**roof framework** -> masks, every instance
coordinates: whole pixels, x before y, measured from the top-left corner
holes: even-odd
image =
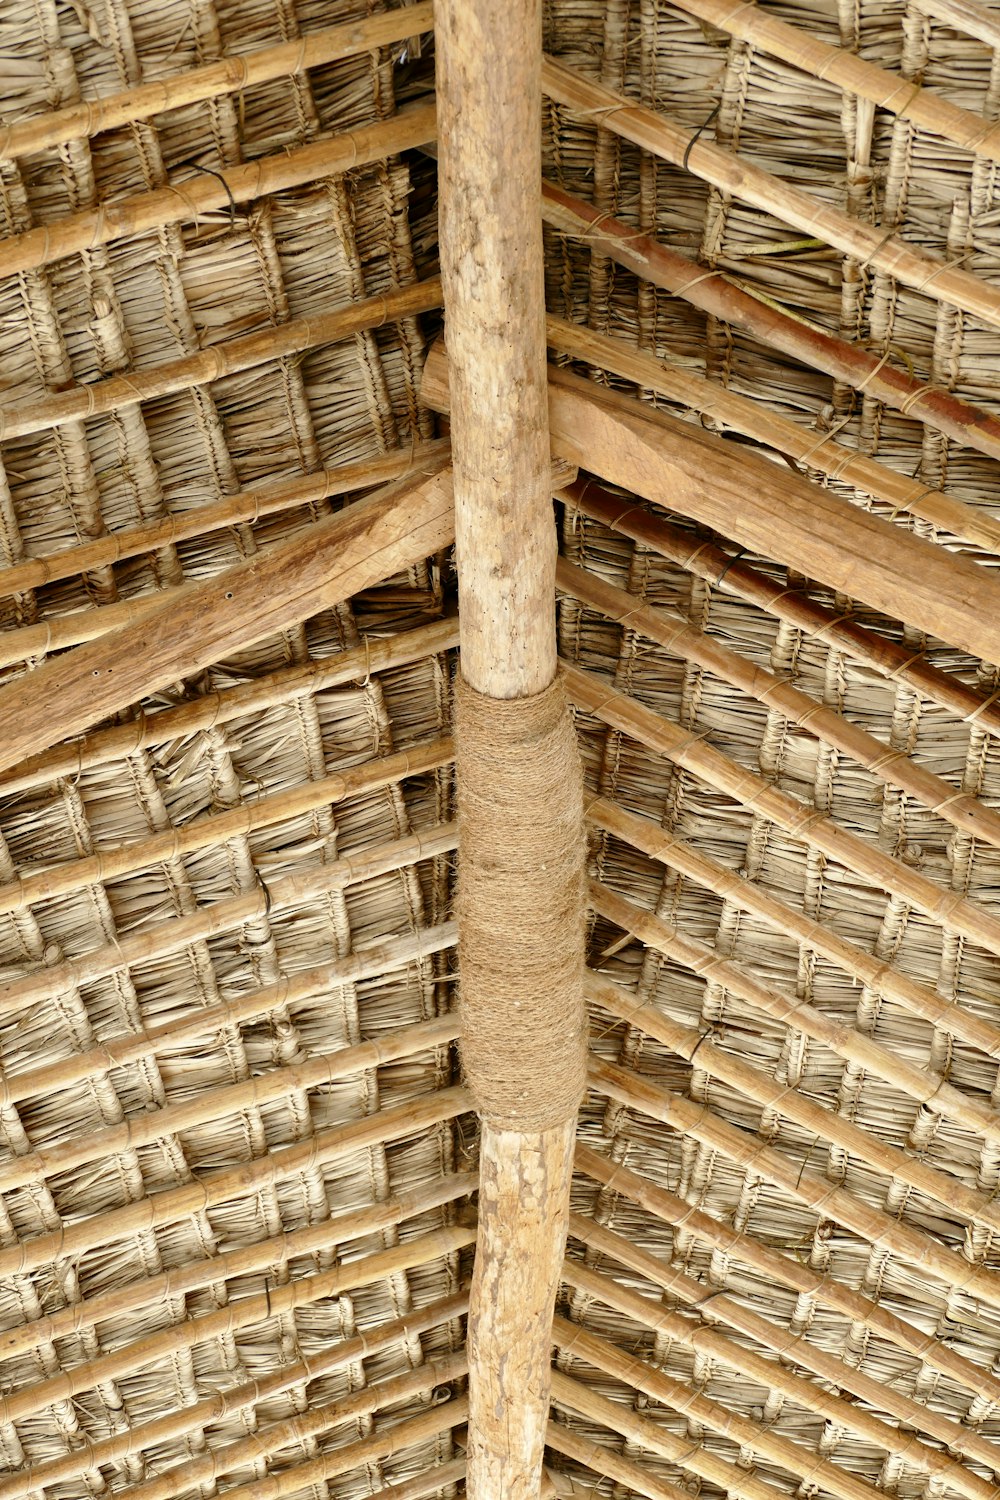
[[[374,6],[312,0],[13,0],[0,11],[0,1278],[0,1500],[564,1496],[995,1500],[1000,1469],[1000,1103],[1000,706],[1000,241],[1000,12],[976,0],[795,7],[782,0],[563,0]],[[458,998],[471,917],[455,891],[471,861],[469,751],[455,817],[453,692],[457,676],[482,696],[515,704],[561,684],[580,751],[588,851],[586,938],[587,1090],[578,1114],[537,1131],[486,1115]],[[497,971],[533,999],[529,964],[506,919],[496,927]],[[564,1068],[579,1029],[566,1011]]]

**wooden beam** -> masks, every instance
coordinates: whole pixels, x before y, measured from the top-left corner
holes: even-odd
[[[490,699],[529,699],[551,688],[556,670],[554,574],[557,548],[550,493],[541,207],[541,0],[438,0],[435,12],[441,212],[440,242],[448,340],[454,375],[452,425],[462,672],[468,687]],[[540,1494],[545,1431],[549,1412],[551,1325],[567,1223],[575,1118],[539,1131],[503,1128],[483,1119],[479,1228],[469,1323],[470,1408],[467,1492],[471,1500],[535,1500]],[[578,996],[582,1043],[583,996]]]
[[[553,451],[609,481],[710,527],[740,544],[984,660],[1000,664],[1000,585],[990,572],[965,558],[880,519],[747,448],[734,449],[726,440],[646,406],[635,397],[609,391],[569,372],[552,368],[550,372],[549,421]],[[448,369],[443,349],[437,344],[428,358],[422,389],[423,400],[440,411],[448,408]]]
[[[403,480],[210,579],[153,598],[130,625],[66,652],[0,690],[0,721],[6,726],[0,753],[0,771],[42,751],[147,695],[198,671],[220,658],[310,617],[449,545],[453,532],[451,475],[441,455],[423,473]]]

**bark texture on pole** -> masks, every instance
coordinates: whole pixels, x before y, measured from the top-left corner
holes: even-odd
[[[551,840],[563,850],[542,883],[530,936],[561,920],[577,935],[567,962],[581,977],[556,999],[558,985],[524,949],[524,900],[519,900],[517,872],[530,863],[523,818],[501,815],[517,807],[510,772],[538,786],[541,755],[551,754],[551,735],[538,733],[540,700],[557,694],[555,620],[556,540],[551,503],[541,206],[541,0],[436,0],[436,28],[442,271],[449,357],[462,672],[460,724],[479,719],[457,748],[460,828],[459,945],[463,982],[463,1057],[483,1117],[479,1231],[469,1319],[470,1405],[467,1491],[471,1500],[538,1500],[549,1403],[552,1313],[566,1234],[576,1110],[584,1081],[583,901],[571,895],[583,864],[583,836]],[[552,1112],[543,1113],[532,1051],[551,1025],[555,1003],[563,1011],[558,1043],[564,1078],[580,1078]],[[580,797],[580,772],[565,704],[558,704],[553,732],[572,753],[568,772],[551,788],[553,820],[565,835],[568,808]],[[503,1025],[485,1039],[477,1023],[491,1005],[503,1007]],[[483,963],[482,936],[491,923],[493,963]],[[500,736],[485,732],[499,710],[506,718]],[[501,740],[504,776],[490,774],[497,761]]]

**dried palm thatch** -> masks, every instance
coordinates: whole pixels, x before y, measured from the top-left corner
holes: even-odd
[[[640,497],[561,473],[560,645],[584,757],[591,846],[591,1089],[581,1115],[570,1239],[556,1321],[547,1493],[680,1496],[992,1499],[1000,1476],[1000,1019],[1000,669],[908,625],[905,577],[895,619],[691,522],[669,493]],[[437,553],[263,636],[254,633],[73,736],[59,729],[0,778],[0,1497],[457,1496],[464,1486],[465,1315],[474,1231],[476,1128],[455,1060],[451,686],[457,643],[450,557]],[[0,10],[0,307],[0,713],[69,649],[183,610],[299,541],[318,548],[330,516],[375,487],[439,470],[448,447],[418,388],[438,304],[429,55],[431,8],[281,0],[8,0]],[[750,448],[993,575],[1000,548],[999,11],[972,0],[736,7],[710,0],[545,0],[547,291],[553,361],[719,435],[737,471]]]

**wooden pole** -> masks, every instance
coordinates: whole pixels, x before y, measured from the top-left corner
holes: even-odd
[[[554,582],[556,545],[550,490],[541,204],[541,0],[438,0],[435,11],[441,212],[440,245],[452,379],[452,433],[462,672],[468,686],[491,699],[527,699],[551,687],[556,669]],[[567,1223],[575,1118],[543,1130],[519,1131],[483,1122],[478,1242],[469,1321],[470,1410],[467,1492],[471,1500],[533,1500],[540,1494],[544,1439],[549,1410],[551,1323]]]

